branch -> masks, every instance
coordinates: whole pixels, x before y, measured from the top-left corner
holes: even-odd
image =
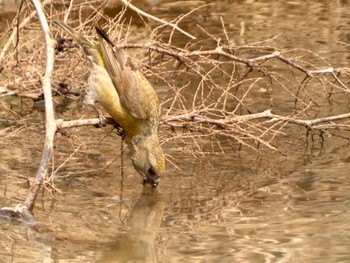
[[[140,15],[147,17],[158,22],[169,26],[172,27],[188,37],[194,40],[196,39],[196,37],[188,33],[176,25],[177,24],[170,23],[164,20],[160,19],[145,12],[141,10],[135,6],[130,3],[129,1],[125,0],[121,0],[123,3],[125,5],[136,12]]]
[[[31,185],[28,195],[23,205],[16,206],[13,210],[12,216],[16,218],[22,218],[26,221],[34,221],[33,217],[31,216],[34,206],[36,198],[40,189],[43,184],[48,171],[48,167],[52,157],[54,137],[57,129],[56,123],[54,117],[54,113],[51,90],[51,76],[53,71],[54,61],[54,50],[55,42],[51,37],[50,31],[44,11],[39,0],[32,0],[38,15],[42,28],[45,37],[47,58],[46,70],[42,80],[42,84],[45,100],[46,126],[46,134],[43,152],[41,162],[34,181]],[[1,214],[10,214],[10,208],[4,208],[0,210]]]
[[[60,119],[56,120],[57,129],[64,129],[68,128],[85,126],[98,125],[102,125],[111,124],[115,125],[115,121],[110,117],[106,117],[108,118],[103,118],[102,120],[98,118],[89,119],[77,120],[65,121]]]
[[[54,111],[52,99],[51,86],[51,76],[53,71],[54,65],[55,51],[54,53],[55,41],[51,37],[49,26],[44,12],[41,4],[39,0],[32,0],[38,15],[42,28],[45,38],[47,59],[46,70],[42,80],[42,85],[44,94],[45,102],[46,126],[46,135],[45,139],[44,148],[41,161],[35,180],[31,186],[30,191],[24,204],[28,209],[32,212],[38,192],[43,184],[45,178],[47,174],[49,164],[51,160],[53,151],[53,144],[54,138],[57,128],[54,115]]]
[[[18,32],[16,31],[22,29],[25,25],[31,21],[31,19],[35,17],[36,13],[36,11],[34,11],[26,17],[20,24],[18,27],[14,27],[9,38],[5,44],[1,52],[0,53],[0,65],[2,64],[3,60],[9,49],[14,40],[17,35]],[[46,5],[52,1],[50,0],[45,0],[42,5]]]
[[[292,59],[286,57],[282,55],[280,51],[275,51],[272,53],[265,55],[247,59],[234,55],[229,52],[224,51],[224,47],[220,46],[213,50],[207,50],[189,51],[169,46],[163,47],[158,46],[153,44],[132,44],[129,43],[125,44],[118,44],[117,46],[121,48],[133,48],[146,49],[150,50],[170,56],[174,57],[182,62],[186,61],[186,58],[197,57],[217,57],[221,56],[231,60],[235,62],[243,64],[250,68],[256,67],[272,59],[277,59],[295,68],[304,73],[309,77],[313,77],[314,75],[321,74],[329,73],[333,74],[337,70],[332,68],[328,68],[320,70],[308,70],[303,67],[297,63]],[[346,89],[346,84],[342,83],[338,79],[336,80]]]
[[[337,121],[350,118],[350,113],[343,114],[327,117],[309,120],[296,119],[292,117],[288,117],[274,114],[269,110],[265,110],[265,111],[258,113],[231,117],[227,118],[219,119],[215,119],[207,117],[200,115],[202,111],[194,111],[180,115],[166,116],[162,117],[162,122],[168,124],[171,122],[182,122],[203,123],[215,125],[222,129],[229,128],[229,125],[235,123],[245,123],[248,121],[265,118],[270,120],[264,123],[278,122],[282,122],[294,124],[302,126],[309,128],[317,129],[316,125]],[[328,128],[323,126],[322,129]]]

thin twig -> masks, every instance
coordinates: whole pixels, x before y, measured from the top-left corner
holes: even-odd
[[[3,60],[5,56],[8,52],[10,47],[17,35],[17,30],[19,30],[21,29],[33,19],[37,13],[36,11],[33,11],[22,21],[18,27],[14,28],[13,29],[10,36],[4,46],[0,53],[0,66],[3,62]],[[44,6],[51,2],[51,0],[46,0],[41,4],[44,5]]]
[[[170,23],[164,20],[158,18],[143,11],[130,3],[129,1],[125,0],[121,0],[125,5],[136,12],[141,15],[149,18],[158,22],[169,26],[174,28],[183,34],[190,38],[194,40],[196,39],[196,37],[190,34],[179,27],[176,24]]]
[[[70,0],[69,6],[66,12],[65,13],[63,21],[66,23],[67,23],[69,15],[70,15],[71,11],[73,6],[74,0]]]

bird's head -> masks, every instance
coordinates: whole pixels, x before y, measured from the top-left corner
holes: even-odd
[[[150,184],[153,187],[157,187],[159,180],[163,173],[165,169],[165,159],[161,147],[160,147],[157,135],[152,136],[142,137],[132,141],[132,160],[134,167],[138,173],[142,176],[144,185]]]

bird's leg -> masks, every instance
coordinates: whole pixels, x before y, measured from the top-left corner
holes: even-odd
[[[90,104],[97,113],[98,114],[99,122],[98,126],[100,127],[104,127],[108,122],[108,120],[104,115],[102,111],[94,104]]]
[[[126,137],[126,135],[124,131],[120,125],[114,120],[110,117],[105,117],[101,109],[98,108],[93,100],[89,99],[92,97],[88,93],[84,100],[84,105],[89,106],[90,106],[97,112],[99,120],[99,124],[97,125],[93,125],[96,127],[103,127],[107,124],[113,124],[115,129],[116,129],[118,135],[122,137],[123,141]]]
[[[90,88],[83,99],[83,105],[90,106],[97,112],[98,118],[100,121],[101,122],[97,125],[93,125],[97,128],[98,127],[104,127],[108,123],[108,119],[107,119],[99,108],[95,105],[96,99],[95,100],[96,95],[94,89],[92,89]]]
[[[97,125],[93,125],[96,127],[103,127],[108,123],[108,119],[104,116],[103,112],[96,106],[95,101],[96,103],[95,97],[96,97],[93,89],[89,89],[85,96],[83,100],[83,105],[90,106],[97,112],[99,120],[99,124]]]
[[[125,132],[121,126],[115,121],[111,118],[105,117],[102,111],[94,104],[92,104],[92,106],[98,114],[99,122],[100,120],[99,127],[103,127],[107,124],[113,124],[114,128],[115,128],[117,133],[122,139],[123,140],[125,140],[126,136]]]

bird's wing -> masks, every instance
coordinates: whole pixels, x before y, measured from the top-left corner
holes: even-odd
[[[112,46],[112,43],[101,28],[96,27],[97,34],[98,33],[102,56],[104,60],[106,68],[113,83],[119,95],[121,104],[126,111],[135,118],[145,120],[150,117],[150,107],[146,107],[149,102],[145,101],[149,92],[144,85],[150,85],[141,72],[132,67],[132,66],[128,61],[127,55],[125,51]],[[154,92],[152,87],[150,87],[153,93]]]

